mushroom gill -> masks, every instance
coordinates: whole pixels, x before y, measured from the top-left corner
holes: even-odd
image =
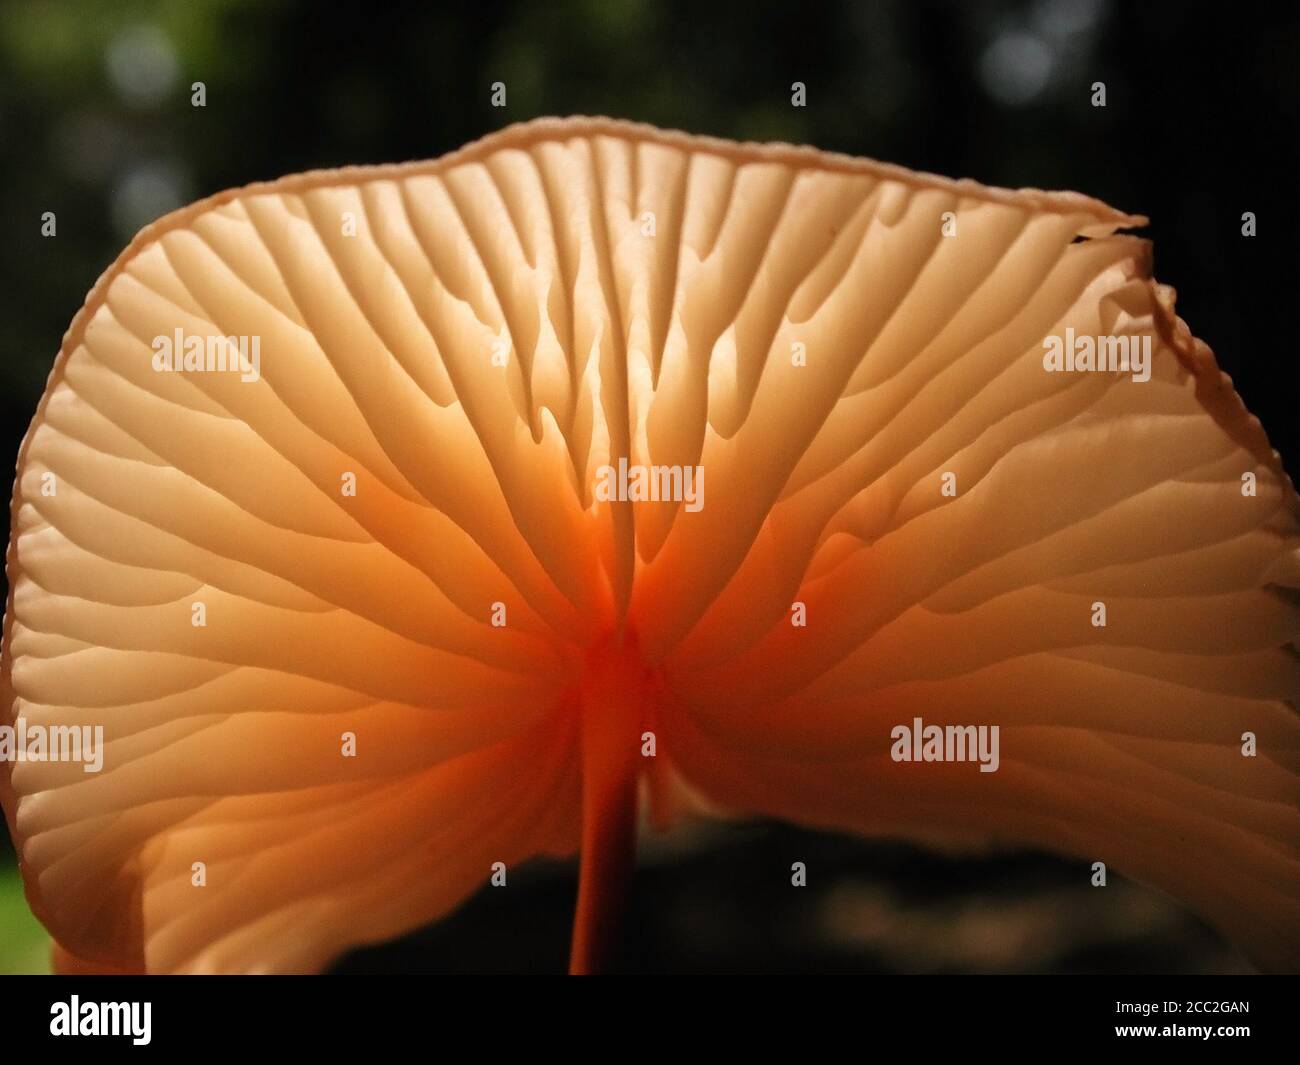
[[[309,173],[219,194],[148,226],[101,278],[70,327],[18,461],[4,636],[4,717],[11,727],[103,726],[103,767],[31,758],[2,762],[0,792],[33,909],[54,935],[61,968],[169,972],[316,971],[349,947],[394,936],[445,914],[487,881],[494,863],[583,852],[573,968],[600,964],[643,811],[660,826],[689,811],[768,815],[811,826],[939,843],[1023,843],[1106,864],[1179,897],[1267,968],[1300,964],[1300,506],[1263,432],[1150,275],[1149,243],[1117,231],[1145,222],[1078,194],[997,190],[803,148],[730,144],[606,119],[517,125],[434,162]],[[997,771],[953,761],[896,761],[892,730],[917,720],[1000,728]],[[1149,380],[1125,369],[1048,371],[1044,350],[1073,336],[1150,351]]]

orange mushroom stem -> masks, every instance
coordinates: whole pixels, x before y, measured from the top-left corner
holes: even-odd
[[[640,748],[649,686],[647,674],[638,654],[634,633],[623,637],[615,636],[598,644],[590,655],[578,698],[583,766],[581,856],[580,878],[570,957],[570,973],[589,974],[608,967],[629,888],[636,852]]]

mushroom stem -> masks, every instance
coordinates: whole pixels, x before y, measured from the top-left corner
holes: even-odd
[[[583,780],[582,789],[583,818],[579,884],[569,966],[570,974],[591,974],[607,967],[617,935],[636,854],[638,806],[638,764],[640,740],[642,686],[639,665],[630,663],[626,646],[595,662],[580,697]]]

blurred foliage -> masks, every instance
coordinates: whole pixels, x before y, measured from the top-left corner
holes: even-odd
[[[15,866],[0,866],[0,975],[29,974],[41,974],[49,972],[49,958],[50,942],[48,934],[32,914],[26,902],[20,877]]]
[[[607,114],[727,137],[797,141],[995,184],[1080,189],[1124,209],[1151,214],[1158,275],[1180,289],[1180,310],[1213,348],[1293,469],[1299,456],[1292,391],[1276,386],[1289,352],[1296,218],[1281,173],[1294,174],[1300,25],[1290,5],[1119,4],[1108,0],[932,0],[706,3],[695,0],[479,0],[464,4],[230,0],[0,0],[0,435],[9,469],[64,331],[95,279],[142,224],[190,200],[232,186],[316,167],[433,157],[509,123],[545,114]],[[29,964],[35,936],[8,859],[0,855],[0,969]],[[924,890],[936,871],[918,851],[877,874],[893,894]],[[722,868],[705,865],[664,911],[718,895]],[[745,835],[744,867],[763,868],[782,833]],[[1034,868],[1062,888],[1077,882],[1073,865],[1044,859]],[[896,851],[839,840],[837,853],[876,857]],[[572,901],[566,887],[544,919],[566,924]],[[1257,212],[1259,237],[1241,238],[1240,215]],[[57,213],[57,238],[41,237],[41,214]],[[507,85],[507,108],[490,107],[490,85]],[[1093,81],[1107,83],[1107,107],[1089,104]],[[789,103],[794,81],[807,85],[807,107]],[[970,866],[997,881],[1003,859]],[[206,85],[206,107],[191,107],[191,85]],[[746,965],[744,950],[733,944],[733,965]]]

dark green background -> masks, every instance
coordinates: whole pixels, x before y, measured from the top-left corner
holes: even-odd
[[[0,459],[9,469],[64,331],[91,285],[140,225],[178,205],[227,187],[317,167],[433,157],[508,123],[546,114],[606,114],[727,137],[805,142],[989,183],[1077,189],[1151,218],[1158,277],[1178,287],[1180,312],[1212,347],[1292,468],[1300,454],[1293,424],[1295,156],[1300,30],[1281,6],[1076,2],[905,3],[481,2],[465,5],[194,0],[190,2],[9,2],[0,3]],[[1087,886],[1087,866],[1035,854],[945,859],[904,846],[839,839],[778,826],[721,827],[656,848],[639,874],[621,967],[632,969],[837,970],[1224,971],[1243,967],[1235,952],[1171,904],[1114,876],[1104,894]],[[543,865],[514,873],[510,890],[484,893],[441,926],[343,961],[345,971],[561,969],[575,886],[571,867]],[[8,844],[0,839],[0,973],[43,966],[44,936],[23,905]],[[789,863],[809,862],[810,887],[789,888]],[[58,237],[40,237],[41,212],[57,212]],[[490,84],[507,84],[508,108],[489,106]],[[1241,212],[1257,213],[1259,236],[1241,237]],[[190,106],[191,82],[207,84],[207,107]],[[791,82],[807,84],[807,107],[790,106]],[[1106,82],[1107,107],[1090,106],[1092,82]]]

